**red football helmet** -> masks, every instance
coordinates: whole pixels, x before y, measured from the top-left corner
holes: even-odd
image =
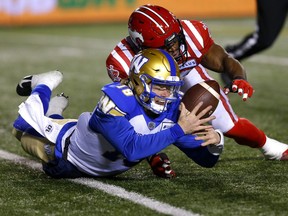
[[[160,48],[168,50],[177,40],[179,43],[179,56],[174,57],[177,61],[186,54],[186,44],[183,32],[182,27],[179,20],[169,11],[161,6],[151,5],[143,5],[135,10],[130,16],[128,23],[128,29],[130,37],[137,48],[141,50],[147,48]]]

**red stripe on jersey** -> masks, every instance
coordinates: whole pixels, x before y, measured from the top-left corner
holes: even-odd
[[[188,35],[195,45],[200,52],[203,48],[203,47],[199,42],[192,31],[185,22],[182,21],[181,23],[184,31],[186,31]],[[200,33],[198,34],[202,36],[201,32],[197,32]],[[193,25],[190,21],[189,22]]]
[[[214,43],[213,39],[212,39],[207,26],[203,23],[199,21],[195,21],[183,20],[181,22],[183,29],[186,33],[188,35],[185,35],[188,47],[188,54],[193,58],[197,59],[197,63],[201,61],[202,55],[206,54],[210,48]],[[194,31],[195,33],[195,30],[199,33],[198,37],[201,37],[203,41],[203,46],[201,45],[202,41],[200,43],[199,41],[190,28],[188,24],[190,24],[195,28]],[[191,47],[191,43],[193,43],[195,47]],[[199,53],[202,53],[200,57]],[[196,54],[198,52],[198,57]],[[190,44],[188,43],[190,40]]]
[[[239,120],[235,118],[231,110],[230,106],[229,101],[226,100],[225,97],[222,96],[222,93],[220,96],[220,99],[226,111],[229,115],[231,119],[234,123],[238,121]]]
[[[130,48],[128,49],[126,49],[124,50],[123,47],[121,48],[118,46],[122,46],[124,45],[125,47],[130,47],[130,46],[125,39],[121,41],[121,43],[120,43],[116,46],[114,50],[125,62],[129,67],[131,61],[124,52],[124,51],[127,52],[128,51],[131,55],[132,56],[136,55],[135,54]],[[123,45],[121,45],[122,42]]]
[[[130,62],[134,55],[135,55],[134,52],[125,38],[120,43],[118,43],[112,52],[111,52],[106,60],[106,65],[107,71],[112,81],[120,81],[120,79],[125,79],[128,77],[129,71]]]
[[[197,66],[195,68],[202,79],[206,81],[206,80],[210,80],[210,78],[206,76],[206,73],[204,73],[201,67]]]

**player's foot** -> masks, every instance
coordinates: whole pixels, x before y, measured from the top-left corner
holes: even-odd
[[[279,159],[282,161],[288,161],[288,148],[286,151],[282,153],[282,157]]]
[[[266,143],[264,145],[261,149],[261,150],[264,155],[266,159],[271,160],[288,160],[288,145],[267,137]]]
[[[18,84],[16,88],[16,91],[18,95],[23,96],[29,96],[34,88],[38,85],[41,84],[47,85],[51,90],[51,91],[57,87],[62,81],[63,79],[63,75],[61,72],[57,71],[49,71],[51,72],[41,73],[43,74],[29,75],[24,77]]]
[[[19,96],[29,96],[31,94],[32,90],[31,84],[32,76],[33,75],[27,75],[29,76],[25,76],[18,84],[16,88],[16,91]]]
[[[59,94],[56,94],[58,95],[52,98],[51,99],[49,103],[49,107],[47,113],[46,111],[46,116],[56,115],[60,115],[62,116],[63,111],[68,107],[69,103],[68,96],[67,96],[63,93]]]

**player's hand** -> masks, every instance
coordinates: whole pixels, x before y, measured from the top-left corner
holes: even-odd
[[[150,165],[153,172],[156,176],[164,178],[172,178],[177,177],[173,169],[172,171],[170,164],[171,164],[169,159],[167,155],[164,153],[159,153],[150,157],[148,160],[149,165]]]
[[[194,139],[199,140],[203,140],[203,143],[200,145],[207,148],[210,153],[216,156],[221,154],[224,148],[224,137],[223,133],[219,130],[218,129],[214,130],[215,129],[211,129],[201,132],[197,132],[197,137]]]
[[[253,95],[254,91],[253,87],[250,84],[250,83],[243,79],[234,79],[231,84],[225,87],[224,86],[224,90],[225,94],[227,94],[232,91],[233,92],[237,92],[241,97],[242,95],[242,100],[245,101]]]
[[[196,136],[195,140],[203,140],[203,144],[202,142],[201,146],[213,145],[216,145],[220,143],[221,139],[221,138],[218,132],[213,129],[207,129],[207,130],[194,133]]]
[[[196,105],[194,109],[190,112],[185,107],[184,103],[181,103],[180,110],[181,110],[180,115],[178,121],[179,126],[181,127],[185,134],[191,134],[197,131],[201,131],[211,128],[213,126],[205,124],[215,119],[215,116],[210,116],[206,118],[201,119],[203,116],[211,110],[212,106],[209,106],[204,109],[196,115],[196,114],[204,102],[200,102],[200,103]]]

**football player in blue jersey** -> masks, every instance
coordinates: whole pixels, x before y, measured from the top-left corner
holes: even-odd
[[[83,112],[78,119],[65,119],[61,118],[63,110],[67,107],[68,103],[67,97],[62,94],[50,99],[53,90],[62,82],[63,76],[61,72],[55,71],[24,77],[17,86],[17,93],[22,96],[30,96],[19,107],[19,115],[13,124],[14,128],[13,133],[21,142],[23,149],[28,153],[42,160],[45,173],[54,178],[101,177],[115,176],[128,170],[146,158],[160,151],[173,144],[196,163],[204,167],[213,167],[217,162],[223,148],[224,143],[223,134],[208,124],[214,117],[202,118],[211,108],[210,106],[196,114],[203,103],[199,103],[190,113],[181,102],[182,94],[179,89],[184,84],[180,79],[180,74],[178,66],[172,56],[165,51],[157,49],[148,49],[142,51],[134,57],[130,67],[130,74],[129,79],[105,85],[102,89],[103,94],[93,112]]]

